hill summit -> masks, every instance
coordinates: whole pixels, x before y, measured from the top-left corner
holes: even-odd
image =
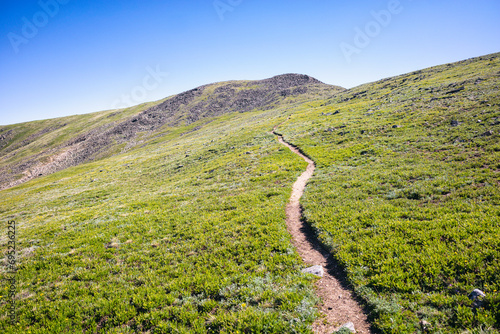
[[[155,136],[169,127],[189,125],[199,120],[236,112],[240,113],[258,110],[268,110],[279,106],[315,98],[330,96],[345,89],[325,84],[310,76],[299,74],[283,74],[265,80],[249,81],[231,81],[204,85],[156,102],[125,109],[95,113],[91,119],[85,116],[61,118],[38,122],[31,122],[0,128],[0,189],[5,189],[25,182],[39,176],[50,174],[66,168],[127,151],[151,137]]]

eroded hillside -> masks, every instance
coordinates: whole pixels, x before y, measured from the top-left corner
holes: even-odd
[[[296,74],[287,74],[260,81],[242,81],[226,82],[202,86],[157,102],[138,106],[124,110],[108,111],[87,115],[69,117],[58,119],[7,126],[0,129],[0,189],[5,189],[43,175],[47,175],[66,168],[124,152],[156,136],[161,136],[168,132],[169,127],[188,125],[201,119],[218,116],[229,113],[257,110],[268,110],[283,105],[309,99],[330,96],[343,89],[339,87],[327,85],[309,76]]]

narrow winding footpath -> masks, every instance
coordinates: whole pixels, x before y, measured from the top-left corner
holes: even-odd
[[[305,160],[308,164],[306,171],[301,174],[294,184],[290,200],[286,208],[286,221],[288,230],[293,237],[293,243],[301,257],[308,266],[321,265],[324,269],[324,275],[316,283],[316,292],[322,301],[320,310],[323,315],[313,325],[313,332],[318,333],[331,333],[349,322],[353,324],[357,333],[372,333],[365,313],[353,297],[352,292],[346,288],[347,284],[343,273],[329,252],[322,248],[309,226],[301,220],[302,214],[300,199],[304,191],[307,182],[314,173],[315,165],[313,161],[304,155],[295,147],[286,142],[276,131],[277,125],[272,132],[278,137],[280,143],[286,146],[293,152]]]

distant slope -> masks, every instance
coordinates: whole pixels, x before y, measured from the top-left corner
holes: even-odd
[[[264,80],[224,82],[202,86],[155,103],[150,103],[123,110],[102,112],[89,115],[76,116],[37,122],[31,122],[4,127],[0,129],[0,190],[20,184],[36,177],[53,173],[60,170],[86,162],[99,159],[128,150],[162,132],[167,131],[169,126],[188,125],[198,120],[235,112],[247,112],[253,110],[268,110],[283,105],[313,98],[326,97],[344,89],[339,87],[328,85],[306,75],[286,74]]]

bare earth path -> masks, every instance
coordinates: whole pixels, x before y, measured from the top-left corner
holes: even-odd
[[[308,164],[306,171],[294,183],[290,201],[286,208],[286,221],[288,230],[293,237],[293,243],[301,257],[308,266],[321,265],[324,269],[324,276],[316,282],[317,295],[321,298],[322,302],[320,309],[324,317],[320,317],[313,325],[313,332],[318,333],[330,333],[348,322],[353,323],[357,333],[371,333],[370,326],[367,320],[367,316],[359,305],[354,299],[350,290],[344,287],[347,285],[342,271],[329,253],[322,248],[308,225],[301,221],[302,210],[299,202],[307,182],[314,172],[315,168],[314,162],[302,154],[299,150],[283,140],[282,136],[275,132],[276,126],[273,132],[278,138],[280,143],[286,146],[293,152],[303,158]]]

